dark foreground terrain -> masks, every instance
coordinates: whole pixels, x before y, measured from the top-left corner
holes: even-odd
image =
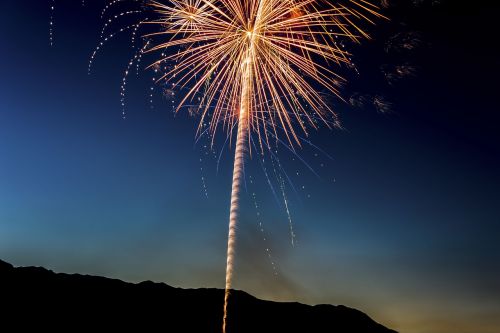
[[[15,267],[0,260],[1,332],[21,332],[34,328],[41,332],[61,331],[68,332],[84,331],[91,332],[172,332],[221,333],[221,328],[224,290],[215,289],[183,289],[171,287],[162,283],[145,282],[134,284],[108,278],[74,274],[55,273],[40,267]],[[281,303],[261,300],[241,291],[233,291],[230,302],[228,331],[232,333],[296,332],[307,333],[329,332],[334,333],[395,333],[375,322],[362,312],[342,306],[323,305],[311,306],[298,303]]]

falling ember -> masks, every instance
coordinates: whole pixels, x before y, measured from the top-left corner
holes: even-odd
[[[54,46],[54,41],[55,17],[56,4],[56,0],[49,0],[50,11],[49,26],[49,42],[50,46]],[[85,0],[82,0],[81,4],[83,8],[85,5]]]
[[[393,36],[386,42],[385,49],[386,53],[397,52],[412,51],[418,48],[422,44],[422,40],[420,34],[413,31],[407,32],[400,32]]]
[[[406,63],[407,64],[395,65],[383,65],[381,68],[382,72],[386,79],[388,83],[392,85],[402,79],[409,77],[415,76],[417,71],[415,67],[411,65]]]
[[[53,46],[54,40],[54,20],[55,4],[55,0],[51,0],[50,5],[50,10],[49,29],[49,40],[50,46]]]
[[[261,219],[260,207],[257,201],[257,197],[255,192],[252,192],[252,200],[253,198],[254,207],[256,211],[256,218],[258,225],[258,227],[262,235],[262,239],[265,245],[265,251],[270,263],[272,267],[273,273],[274,276],[278,276],[278,273],[277,268],[272,255],[270,247],[267,243],[268,241],[265,235],[264,225]],[[250,184],[251,184],[255,183],[251,176],[249,176],[250,180]]]
[[[301,139],[299,130],[307,136],[307,127],[317,128],[321,122],[329,128],[338,124],[337,116],[316,88],[322,87],[339,96],[338,86],[345,80],[331,69],[331,64],[352,66],[350,54],[343,48],[341,40],[347,38],[357,42],[369,36],[358,26],[357,20],[373,23],[371,17],[382,17],[378,12],[378,7],[366,0],[171,0],[168,5],[155,1],[148,2],[159,16],[156,20],[140,22],[160,29],[145,36],[154,40],[165,38],[143,52],[162,51],[161,57],[149,67],[157,68],[166,63],[173,63],[157,81],[167,81],[169,87],[187,88],[187,93],[177,106],[178,111],[196,99],[196,112],[202,115],[197,135],[207,131],[213,135],[220,126],[231,137],[236,129],[236,137],[228,237],[223,332],[227,331],[229,298],[232,287],[237,224],[240,210],[240,194],[243,182],[245,158],[251,154],[251,143],[256,142],[255,147],[261,153],[272,148],[273,142],[282,142],[281,138],[291,146],[300,146]],[[113,38],[115,34],[111,34],[101,40],[92,57],[108,39]],[[103,10],[103,14],[111,6],[124,0],[114,0]],[[138,27],[128,26],[118,32],[133,28],[135,33]],[[293,231],[290,219],[291,234],[293,239]],[[130,11],[124,15],[134,14]]]
[[[378,95],[373,98],[373,104],[376,110],[381,113],[387,113],[391,111],[391,108],[392,104],[386,100],[383,96]]]

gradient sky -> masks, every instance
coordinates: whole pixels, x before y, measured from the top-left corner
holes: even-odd
[[[495,5],[459,4],[399,0],[397,8],[387,12],[393,21],[370,28],[375,40],[353,49],[361,75],[352,75],[344,94],[379,95],[392,103],[392,113],[379,113],[372,107],[356,108],[334,100],[346,130],[320,130],[309,138],[332,158],[306,145],[298,154],[315,170],[317,176],[283,147],[279,157],[291,182],[286,189],[298,244],[291,246],[287,216],[278,187],[275,198],[257,159],[248,160],[246,190],[239,232],[235,286],[262,298],[318,303],[344,304],[362,310],[381,323],[405,333],[499,333],[500,326],[500,142],[498,99],[499,56],[495,51]],[[141,77],[129,80],[127,99],[127,119],[121,119],[120,92],[121,77],[132,54],[127,35],[109,44],[97,58],[91,75],[86,75],[89,57],[98,42],[102,23],[99,19],[102,1],[56,1],[54,47],[49,47],[49,0],[9,0],[0,2],[0,258],[16,265],[44,266],[56,271],[103,275],[129,281],[154,280],[182,287],[223,287],[232,161],[232,148],[223,150],[219,168],[206,140],[195,141],[196,120],[184,114],[172,115],[171,106],[177,102],[161,96],[161,87],[156,86],[153,107],[149,102],[151,75],[141,70]],[[387,54],[382,47],[392,35],[405,31],[418,32],[421,42],[416,51]],[[416,74],[391,85],[384,81],[380,66],[409,63],[416,67]],[[223,146],[223,137],[216,145],[217,154]],[[275,268],[265,250],[270,249]],[[259,208],[254,207],[253,192]]]

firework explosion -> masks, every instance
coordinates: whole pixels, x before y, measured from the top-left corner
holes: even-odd
[[[244,173],[244,160],[253,147],[261,154],[272,149],[273,144],[286,142],[292,149],[304,140],[298,131],[308,136],[308,127],[317,128],[322,124],[330,128],[339,126],[337,115],[318,90],[319,86],[339,97],[339,87],[345,80],[332,69],[332,65],[343,65],[352,69],[351,55],[344,49],[342,40],[349,39],[356,42],[369,37],[357,23],[363,21],[373,23],[372,18],[382,17],[378,12],[378,7],[365,0],[339,0],[331,2],[326,0],[172,0],[167,4],[154,1],[146,1],[146,7],[154,10],[156,19],[145,19],[137,24],[121,28],[118,32],[133,29],[132,43],[140,26],[150,26],[154,31],[145,35],[146,43],[128,64],[122,84],[122,108],[124,104],[126,78],[134,62],[138,65],[143,54],[158,51],[162,55],[149,67],[163,74],[153,80],[165,82],[168,92],[178,88],[187,90],[176,111],[186,107],[190,113],[198,113],[201,119],[198,129],[198,135],[209,133],[213,139],[218,128],[222,128],[231,141],[236,133],[227,254],[223,331],[227,330],[227,309],[233,278],[233,267],[240,195]],[[101,42],[92,55],[89,70],[96,53],[108,39],[115,37],[116,33],[104,37],[105,29],[114,19],[139,12],[130,9],[108,20],[101,33]],[[125,0],[113,0],[104,9],[102,15],[112,6]],[[293,244],[293,229],[289,218]]]
[[[343,78],[330,69],[331,64],[350,64],[350,55],[336,41],[340,38],[348,38],[357,42],[368,35],[357,25],[356,20],[365,20],[372,22],[369,16],[379,17],[376,6],[364,0],[328,3],[311,0],[173,0],[167,5],[154,1],[149,3],[161,17],[147,23],[159,26],[159,31],[148,35],[152,38],[159,37],[167,39],[150,48],[148,52],[175,48],[177,52],[172,52],[156,61],[152,66],[174,61],[175,65],[158,80],[167,80],[173,87],[190,87],[177,109],[190,102],[201,89],[203,94],[197,110],[201,115],[199,131],[206,120],[209,124],[209,130],[213,134],[220,125],[230,135],[236,129],[236,137],[228,239],[223,329],[226,333],[228,299],[232,285],[236,230],[239,212],[240,192],[244,175],[243,168],[245,156],[250,153],[252,134],[256,134],[259,149],[264,153],[280,135],[284,135],[290,145],[301,145],[297,130],[302,130],[307,136],[307,126],[317,128],[322,121],[328,127],[338,125],[337,116],[310,82],[314,82],[336,95]]]

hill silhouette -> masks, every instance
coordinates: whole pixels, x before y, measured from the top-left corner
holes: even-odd
[[[149,281],[133,284],[110,278],[73,274],[55,273],[42,267],[14,267],[10,264],[0,260],[0,292],[2,304],[2,329],[6,327],[14,327],[17,333],[33,328],[43,332],[63,331],[67,332],[82,331],[94,332],[103,331],[120,332],[124,331],[141,332],[186,332],[221,333],[223,298],[224,291],[219,289],[183,289]],[[297,332],[306,333],[396,333],[374,321],[360,311],[343,306],[323,305],[310,306],[298,303],[284,303],[260,300],[242,291],[233,291],[229,309],[228,332],[235,333]]]

